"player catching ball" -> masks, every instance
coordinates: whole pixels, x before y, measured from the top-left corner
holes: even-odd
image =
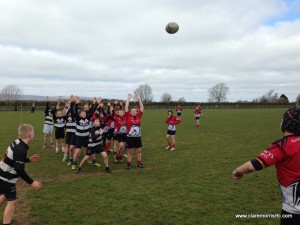
[[[132,107],[129,111],[129,103],[133,95],[129,94],[128,95],[127,100],[125,106],[125,113],[127,132],[126,143],[126,147],[128,151],[127,164],[127,169],[131,169],[131,163],[134,150],[135,150],[136,154],[137,162],[139,168],[144,168],[144,166],[142,163],[142,157],[141,150],[142,146],[141,133],[141,118],[143,114],[144,108],[142,101],[140,97],[141,96],[136,96],[137,101],[138,99],[139,105],[139,109],[138,111],[136,107]]]

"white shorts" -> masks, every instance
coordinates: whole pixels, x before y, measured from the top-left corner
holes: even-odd
[[[50,134],[51,133],[52,135],[53,131],[53,125],[45,124],[44,123],[43,132],[45,134]]]

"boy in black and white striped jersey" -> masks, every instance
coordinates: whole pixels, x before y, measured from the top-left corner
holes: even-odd
[[[74,150],[76,146],[76,124],[75,120],[72,115],[71,111],[74,111],[74,105],[71,106],[71,102],[74,101],[74,95],[70,96],[70,100],[66,101],[66,102],[63,114],[66,116],[66,138],[65,143],[66,143],[64,155],[63,160],[64,163],[66,161],[68,156],[69,156],[70,163],[69,161],[67,165],[71,165],[73,161],[73,156]]]
[[[60,109],[60,102],[58,102],[56,106],[51,112],[53,116],[54,125],[55,129],[56,149],[55,153],[57,154],[59,151],[59,147],[61,147],[63,154],[65,150],[65,144],[64,140],[65,136],[66,116],[64,116],[62,111]]]
[[[1,160],[0,165],[0,204],[7,202],[3,217],[3,224],[10,225],[13,216],[16,203],[16,183],[19,177],[20,177],[26,182],[31,185],[32,188],[37,190],[41,188],[41,184],[39,181],[33,180],[28,175],[25,170],[25,163],[30,162],[38,161],[40,157],[38,154],[34,154],[29,158],[27,158],[28,144],[33,140],[34,136],[34,129],[32,125],[27,124],[23,124],[18,127],[18,134],[19,138],[13,141],[9,147],[8,147],[3,159]]]
[[[108,165],[108,157],[102,143],[103,139],[102,135],[104,130],[103,129],[107,121],[107,118],[106,121],[102,124],[100,124],[100,122],[99,118],[93,118],[92,121],[92,125],[93,125],[90,131],[89,137],[89,141],[87,151],[79,166],[77,167],[77,171],[75,172],[79,173],[80,172],[82,167],[88,159],[89,160],[92,156],[94,166],[96,162],[95,155],[96,153],[100,153],[102,156],[104,161],[105,167],[105,172],[107,173],[111,173],[111,171]]]
[[[96,110],[101,99],[98,99],[94,98],[92,107],[91,108],[88,112],[88,113],[84,110],[78,110],[78,105],[80,102],[80,98],[76,96],[71,104],[73,106],[75,103],[75,108],[74,112],[72,111],[71,110],[72,115],[75,119],[76,123],[76,148],[73,156],[73,160],[71,169],[74,170],[76,169],[76,163],[82,147],[87,148],[89,139],[90,121],[91,118],[93,114]]]

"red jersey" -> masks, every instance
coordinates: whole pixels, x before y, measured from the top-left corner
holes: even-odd
[[[277,173],[277,178],[279,182],[281,190],[282,198],[282,209],[290,213],[300,214],[300,168],[299,164],[300,160],[300,136],[293,135],[287,136],[273,143],[255,159],[251,161],[252,164],[256,170],[260,170],[264,167],[267,167],[275,164],[276,169]]]
[[[126,120],[125,116],[121,117],[117,115],[116,115],[112,118],[114,118],[115,126],[115,132],[119,134],[122,133],[127,133]]]
[[[176,108],[176,112],[182,112],[182,107],[181,106],[177,106]]]
[[[256,158],[260,163],[263,167],[270,166],[274,164],[276,168],[277,172],[277,176],[279,183],[286,187],[295,181],[300,179],[300,165],[299,167],[300,159],[300,136],[285,136],[284,138],[277,141],[273,143],[263,152]]]
[[[196,107],[194,113],[195,114],[200,115],[202,110],[201,109],[200,107]]]
[[[170,116],[169,118],[168,116],[165,122],[167,125],[168,123],[168,130],[173,131],[177,130],[176,129],[176,128],[175,126],[180,123],[180,119],[179,118],[174,116]]]
[[[140,137],[141,135],[141,119],[143,112],[139,111],[138,112],[136,116],[133,116],[129,113],[131,112],[126,112],[125,114],[127,130],[127,136],[130,137]]]

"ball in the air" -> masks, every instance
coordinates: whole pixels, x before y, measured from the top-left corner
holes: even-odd
[[[179,25],[175,22],[171,22],[167,24],[165,28],[168,33],[171,34],[175,34],[179,29]]]

